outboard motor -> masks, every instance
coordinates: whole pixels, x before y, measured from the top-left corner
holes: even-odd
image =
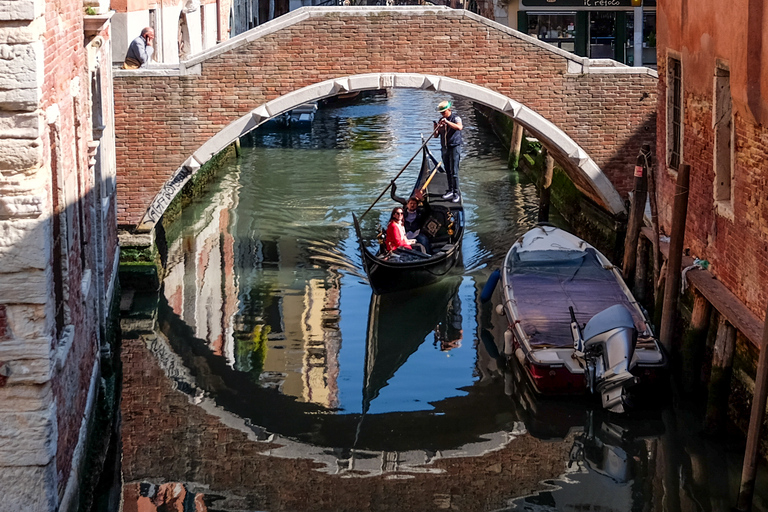
[[[638,380],[630,373],[637,337],[637,332],[631,314],[624,305],[614,305],[595,315],[586,325],[582,334],[571,307],[571,329],[574,341],[574,349],[579,355],[583,355],[586,364],[585,375],[589,389],[600,394],[603,407],[613,412],[623,413],[627,395],[626,390]]]

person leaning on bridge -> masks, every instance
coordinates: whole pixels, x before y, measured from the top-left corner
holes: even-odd
[[[448,189],[442,197],[456,202],[460,202],[460,194],[458,184],[458,176],[462,138],[461,132],[463,128],[462,120],[459,116],[452,112],[452,103],[449,101],[443,101],[438,106],[437,110],[441,113],[442,117],[439,121],[435,121],[434,125],[440,138],[441,144],[442,161],[446,170],[448,181]]]
[[[132,41],[127,52],[124,63],[124,69],[135,69],[147,67],[154,51],[152,43],[155,36],[154,31],[151,27],[145,27],[141,32],[139,36]]]

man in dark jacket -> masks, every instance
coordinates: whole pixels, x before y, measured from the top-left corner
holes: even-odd
[[[424,220],[424,213],[418,198],[413,196],[406,200],[396,195],[396,185],[393,179],[391,183],[391,198],[405,207],[403,222],[407,237],[414,239],[423,246],[429,255],[432,251],[430,241],[426,234],[421,232],[421,230]]]
[[[448,189],[442,199],[449,199],[453,202],[460,202],[460,196],[458,182],[458,175],[462,137],[461,132],[463,128],[462,120],[459,116],[452,112],[452,103],[449,101],[443,101],[438,106],[438,111],[443,117],[438,121],[433,122],[440,138],[443,164],[446,170],[448,181]]]

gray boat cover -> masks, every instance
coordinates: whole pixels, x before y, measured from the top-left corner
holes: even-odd
[[[630,312],[639,334],[646,330],[645,320],[632,304],[617,281],[613,271],[603,268],[592,248],[588,248],[578,257],[570,250],[561,261],[556,258],[557,251],[550,251],[546,260],[532,261],[522,261],[515,255],[507,260],[507,286],[511,286],[518,310],[520,323],[528,337],[532,349],[551,347],[563,348],[574,347],[570,329],[570,317],[569,306],[573,307],[577,320],[582,327],[596,314],[613,305],[624,304]]]

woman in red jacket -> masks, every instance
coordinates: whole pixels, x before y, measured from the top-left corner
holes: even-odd
[[[409,249],[416,249],[426,253],[425,249],[421,244],[417,243],[415,239],[409,239],[406,237],[405,230],[403,223],[403,210],[401,206],[393,208],[391,215],[386,234],[386,249],[390,252],[402,247]]]

